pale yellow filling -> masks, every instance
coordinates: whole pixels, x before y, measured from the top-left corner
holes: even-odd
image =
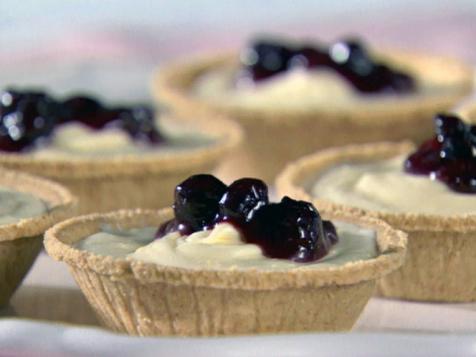
[[[16,223],[22,219],[29,218],[42,215],[44,213],[48,210],[47,204],[39,198],[30,194],[12,190],[6,187],[0,187],[0,224],[7,224]]]
[[[459,193],[450,189],[443,183],[437,180],[433,180],[426,176],[408,174],[403,169],[404,155],[389,160],[365,164],[345,164],[330,169],[320,175],[311,190],[314,197],[327,199],[336,203],[372,210],[392,212],[407,212],[446,215],[472,213],[476,213],[476,195]]]
[[[106,227],[103,232],[96,233],[78,242],[76,247],[103,255],[109,255],[175,267],[207,269],[252,269],[271,270],[294,269],[317,269],[325,267],[341,265],[354,261],[374,258],[377,254],[377,250],[374,231],[357,227],[357,226],[339,222],[336,225],[340,239],[338,243],[334,245],[328,255],[318,261],[310,263],[298,263],[283,259],[274,259],[264,256],[260,247],[254,244],[245,243],[240,234],[234,227],[226,223],[217,225],[213,230],[197,232],[187,236],[181,236],[177,233],[171,233],[160,239],[154,240],[154,234],[157,228],[147,228],[118,232]]]
[[[257,83],[253,83],[249,81],[237,81],[237,69],[231,66],[217,68],[206,72],[195,81],[192,91],[195,96],[219,106],[254,109],[288,109],[300,111],[304,109],[333,108],[337,109],[352,106],[371,106],[389,105],[396,100],[405,100],[416,95],[420,96],[431,95],[436,92],[449,89],[441,86],[436,82],[428,81],[418,81],[418,92],[407,95],[363,94],[354,89],[344,78],[329,70],[316,70],[294,69]]]
[[[166,141],[156,146],[151,146],[135,141],[125,132],[118,128],[107,128],[100,130],[94,130],[80,123],[68,123],[56,128],[53,136],[51,142],[44,146],[36,149],[31,155],[44,159],[53,159],[74,156],[93,158],[97,157],[112,156],[120,154],[136,154],[144,155],[148,154],[167,153],[200,147],[209,145],[212,140],[197,133],[181,132],[175,128],[171,130],[170,128],[162,129],[166,138]]]

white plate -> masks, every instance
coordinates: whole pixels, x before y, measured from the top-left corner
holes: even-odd
[[[476,335],[387,334],[383,333],[277,335],[267,336],[212,338],[143,338],[120,335],[94,328],[74,327],[13,319],[5,319],[0,322],[0,355],[5,356],[119,356],[191,356],[195,357],[224,356],[253,356],[257,357],[282,356],[304,357],[309,356],[400,356],[404,355],[419,356],[476,356]]]

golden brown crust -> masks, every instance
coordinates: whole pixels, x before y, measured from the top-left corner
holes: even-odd
[[[205,286],[219,288],[265,289],[316,287],[337,284],[342,285],[353,284],[363,281],[377,279],[400,266],[404,257],[406,241],[405,234],[399,231],[394,230],[384,223],[370,218],[349,216],[344,214],[334,213],[327,216],[332,219],[338,219],[365,226],[376,230],[379,253],[378,257],[374,259],[353,262],[343,266],[316,270],[266,272],[257,270],[222,270],[218,271],[169,267],[153,264],[99,256],[86,251],[82,251],[71,246],[75,242],[97,231],[101,224],[106,223],[126,228],[137,227],[148,225],[158,225],[171,217],[172,213],[170,209],[164,209],[159,211],[127,210],[100,215],[95,214],[73,218],[63,222],[48,230],[45,236],[45,245],[49,254],[56,259],[64,261],[70,265],[92,270],[100,274],[132,276],[143,284],[156,283],[165,283],[175,285],[182,285]]]
[[[41,215],[22,219],[16,223],[0,225],[0,242],[13,240],[19,238],[36,236],[41,234],[48,228],[62,219],[66,218],[70,213],[76,200],[67,189],[55,183],[45,179],[26,174],[4,169],[0,169],[0,185],[19,191],[32,194],[47,202],[49,210]]]
[[[369,162],[381,160],[412,152],[416,147],[409,142],[395,143],[384,142],[375,144],[351,145],[345,147],[328,149],[302,158],[288,165],[278,177],[276,181],[276,186],[279,194],[285,194],[313,202],[319,210],[330,211],[339,210],[355,216],[369,216],[384,220],[393,226],[406,230],[445,231],[451,231],[464,233],[476,230],[476,214],[449,215],[445,216],[411,213],[394,213],[369,210],[336,203],[329,200],[313,197],[309,192],[310,186],[320,173],[332,167],[345,162]]]
[[[246,135],[246,146],[236,155],[233,164],[224,165],[220,172],[231,177],[254,176],[270,181],[281,171],[286,163],[317,150],[354,143],[376,142],[384,140],[393,141],[409,140],[420,143],[431,129],[430,119],[436,112],[448,110],[471,91],[473,86],[473,69],[455,60],[390,51],[386,56],[390,60],[408,67],[419,76],[437,76],[453,90],[422,96],[410,96],[396,100],[394,105],[389,105],[388,101],[375,101],[368,105],[352,106],[345,108],[305,108],[297,109],[243,108],[207,102],[193,95],[191,87],[198,77],[214,68],[237,65],[237,57],[234,53],[194,59],[160,68],[152,82],[152,91],[157,100],[180,112],[198,114],[204,116],[220,113],[237,121],[242,127]]]

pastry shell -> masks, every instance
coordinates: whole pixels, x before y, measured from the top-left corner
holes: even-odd
[[[43,176],[54,180],[66,186],[79,200],[78,213],[101,212],[124,208],[160,208],[171,204],[173,197],[171,193],[177,184],[193,174],[211,172],[241,141],[241,129],[234,123],[216,116],[211,116],[206,119],[198,119],[194,116],[197,120],[179,121],[175,120],[175,126],[182,126],[188,131],[195,131],[213,140],[211,144],[200,148],[186,149],[175,152],[158,152],[154,154],[144,155],[134,154],[100,158],[89,158],[73,156],[67,158],[45,159],[26,154],[16,154],[4,153],[0,154],[0,166],[11,168]],[[169,116],[163,120],[171,120]]]
[[[377,279],[402,265],[406,248],[406,238],[404,233],[393,229],[383,222],[369,218],[351,217],[332,213],[329,218],[347,221],[376,229],[379,255],[375,258],[363,261],[355,261],[339,267],[317,270],[268,272],[256,270],[212,270],[186,269],[97,255],[74,247],[74,243],[98,231],[103,224],[127,228],[156,225],[171,218],[173,214],[171,208],[158,211],[144,210],[126,210],[105,214],[94,214],[73,218],[56,225],[45,234],[45,244],[48,254],[55,259],[66,262],[75,279],[102,322],[112,330],[135,335],[176,335],[199,336],[227,335],[307,331],[337,331],[351,329],[373,292]]]
[[[49,209],[42,215],[22,219],[15,223],[0,225],[0,306],[5,306],[29,270],[41,249],[43,233],[54,224],[70,216],[75,200],[68,190],[57,184],[47,180],[8,170],[0,169],[0,185],[18,191],[32,194],[40,198],[49,204]]]
[[[205,101],[193,94],[193,86],[197,78],[210,71],[219,68],[238,68],[237,54],[225,54],[212,57],[204,57],[186,62],[173,64],[159,69],[152,83],[152,90],[157,100],[183,113],[201,113],[205,116],[211,113],[219,113],[225,115],[239,123],[244,130],[247,145],[226,165],[221,168],[222,176],[233,178],[245,176],[260,177],[267,181],[273,180],[286,163],[320,149],[348,144],[384,141],[399,141],[408,139],[417,142],[422,141],[431,128],[431,123],[427,119],[432,117],[435,112],[447,110],[469,93],[473,87],[473,69],[456,60],[394,51],[388,51],[381,54],[388,62],[407,69],[418,78],[436,78],[447,87],[451,89],[426,95],[411,95],[393,100],[375,101],[358,105],[350,105],[345,108],[323,107],[318,110],[314,108],[247,108]]]
[[[405,213],[394,213],[368,210],[335,203],[329,200],[312,197],[309,190],[321,172],[339,164],[377,161],[413,152],[415,148],[410,142],[392,143],[391,142],[361,145],[350,145],[345,147],[329,149],[300,159],[288,165],[276,180],[278,194],[288,195],[313,202],[319,210],[325,213],[337,210],[356,216],[368,216],[384,220],[393,227],[405,231],[408,235],[408,249],[406,261],[399,270],[383,278],[379,284],[379,293],[384,296],[411,300],[453,302],[463,302],[476,301],[476,219],[476,214],[440,216],[427,214]]]

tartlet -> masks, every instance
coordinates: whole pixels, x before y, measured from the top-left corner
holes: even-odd
[[[187,113],[217,113],[224,114],[238,122],[243,127],[247,140],[247,145],[235,158],[234,162],[223,168],[223,173],[235,178],[239,176],[255,176],[270,180],[290,161],[319,149],[347,144],[371,142],[386,140],[395,141],[404,140],[421,141],[430,127],[426,120],[436,112],[448,109],[471,91],[473,83],[473,71],[470,67],[452,59],[393,51],[384,51],[376,55],[390,64],[404,69],[418,79],[432,78],[448,86],[450,90],[425,96],[411,94],[403,98],[387,99],[383,101],[376,99],[369,103],[338,108],[323,106],[319,108],[310,108],[305,106],[288,108],[282,106],[261,108],[250,108],[216,103],[204,100],[195,95],[192,89],[199,78],[212,71],[223,68],[235,71],[239,66],[238,55],[234,53],[198,58],[160,68],[152,82],[152,90],[157,99],[179,111]]]
[[[0,169],[0,185],[19,192],[29,193],[39,198],[48,204],[48,210],[43,214],[21,219],[17,222],[0,225],[0,306],[7,304],[10,298],[30,268],[41,249],[43,233],[54,224],[70,216],[72,208],[76,201],[69,191],[61,186],[48,180],[9,170]]]
[[[408,251],[405,263],[399,270],[383,278],[379,283],[379,291],[383,296],[414,300],[433,301],[450,301],[459,302],[476,300],[476,280],[474,273],[476,266],[476,214],[432,215],[434,214],[388,212],[359,208],[348,205],[335,203],[328,199],[313,197],[310,191],[311,186],[320,174],[332,167],[345,163],[364,163],[382,160],[410,153],[416,148],[410,142],[392,143],[391,142],[361,145],[350,145],[345,147],[329,149],[300,159],[288,165],[277,179],[277,189],[280,194],[286,194],[311,201],[323,212],[342,211],[355,216],[369,216],[384,220],[393,227],[405,231],[408,235]]]
[[[162,152],[158,148],[157,153],[144,155],[132,154],[90,158],[78,156],[60,157],[52,159],[36,157],[27,153],[0,153],[0,166],[43,176],[54,180],[66,186],[80,200],[76,211],[79,213],[108,211],[121,208],[158,208],[166,206],[171,203],[172,197],[169,193],[177,182],[197,171],[209,172],[215,169],[218,165],[241,140],[241,130],[236,124],[216,116],[210,116],[205,120],[181,120],[175,117],[172,122],[169,118],[174,114],[167,114],[160,118],[165,122],[171,122],[175,128],[198,134],[210,140],[210,143],[201,147],[186,149],[174,152]]]
[[[103,323],[113,330],[136,335],[192,335],[196,336],[225,335],[301,331],[337,331],[350,329],[358,317],[374,290],[376,280],[401,265],[404,258],[406,239],[404,234],[375,219],[337,213],[329,214],[328,217],[346,221],[374,229],[377,233],[378,256],[372,259],[353,262],[340,267],[309,271],[282,271],[186,269],[98,255],[72,246],[86,236],[99,231],[104,224],[124,229],[164,223],[174,216],[171,208],[158,211],[142,210],[126,210],[105,214],[91,214],[70,219],[55,226],[46,233],[45,244],[48,253],[55,259],[66,262],[77,282]]]

